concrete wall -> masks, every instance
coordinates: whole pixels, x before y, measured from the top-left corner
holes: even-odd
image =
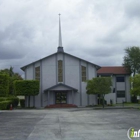
[[[115,103],[116,105],[116,94],[114,93],[110,93],[105,95],[105,99],[107,102],[107,104],[110,104],[110,100],[112,100],[114,105]]]

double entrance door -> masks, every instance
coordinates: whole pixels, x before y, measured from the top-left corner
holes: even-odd
[[[55,103],[58,104],[66,104],[67,102],[67,93],[62,91],[63,92],[60,91],[58,92],[56,92],[55,95]]]

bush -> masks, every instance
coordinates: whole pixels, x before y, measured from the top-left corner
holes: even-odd
[[[7,99],[9,102],[10,100],[13,107],[17,107],[19,102],[19,98],[17,97],[7,97]]]
[[[25,106],[25,99],[20,99],[20,105],[23,109]]]
[[[9,79],[8,75],[4,74],[0,74],[0,97],[5,96],[7,96],[9,92]]]
[[[0,103],[2,101],[6,101],[6,97],[0,97]]]
[[[31,96],[35,96],[39,94],[39,81],[37,80],[17,80],[15,81],[14,82],[14,91],[16,95]]]
[[[11,101],[1,101],[0,104],[0,109],[3,110],[9,109],[11,107],[9,107],[11,103]]]

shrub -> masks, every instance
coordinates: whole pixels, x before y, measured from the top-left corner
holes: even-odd
[[[17,80],[15,81],[14,82],[14,90],[16,95],[31,96],[35,96],[39,94],[39,81],[37,80]]]
[[[25,99],[20,99],[20,105],[23,109],[25,106]]]
[[[17,97],[11,97],[13,96],[7,98],[7,100],[11,101],[11,103],[13,107],[17,107],[19,102],[19,98]]]
[[[9,109],[11,107],[9,107],[11,103],[11,101],[1,101],[0,104],[0,109],[3,110]]]
[[[6,101],[6,97],[0,97],[0,103],[2,101]]]
[[[9,91],[9,79],[8,75],[4,74],[0,74],[0,97],[2,97],[3,95],[3,97],[8,95]]]

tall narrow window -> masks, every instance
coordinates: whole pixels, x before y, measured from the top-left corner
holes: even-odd
[[[40,66],[36,67],[35,68],[35,80],[40,80]]]
[[[62,60],[58,60],[58,82],[63,82],[63,61]]]
[[[82,78],[82,82],[83,82],[87,80],[86,77],[86,67],[85,66],[81,66],[81,70]]]

